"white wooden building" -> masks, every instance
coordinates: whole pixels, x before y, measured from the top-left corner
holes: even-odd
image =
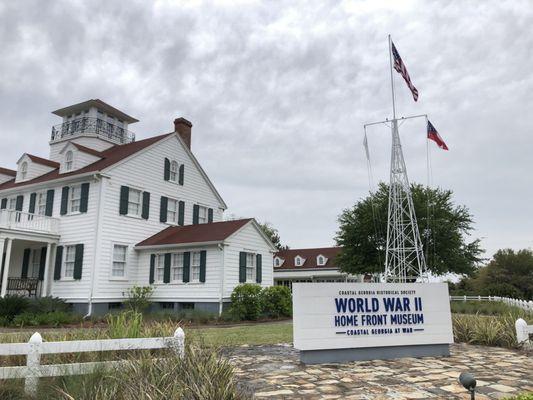
[[[297,282],[357,282],[368,281],[372,278],[369,276],[365,277],[361,275],[352,275],[342,272],[336,264],[335,259],[341,249],[340,247],[325,247],[321,248],[310,248],[290,249],[278,251],[274,256],[274,281],[276,285],[281,285],[286,286],[292,289],[292,283]]]
[[[273,285],[273,245],[263,233],[254,219],[223,221],[223,214],[227,206],[191,151],[191,123],[183,118],[175,119],[173,132],[137,141],[128,128],[136,119],[97,99],[87,101],[54,111],[63,121],[52,129],[49,158],[44,158],[25,153],[18,159],[16,170],[0,168],[0,251],[2,255],[1,296],[12,293],[40,296],[50,295],[65,299],[78,310],[90,314],[105,312],[124,301],[127,289],[133,286],[155,285],[153,301],[168,309],[195,308],[219,312],[228,302],[232,289],[241,282],[256,282],[266,286]]]

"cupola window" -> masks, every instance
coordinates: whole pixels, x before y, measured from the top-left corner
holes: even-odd
[[[65,156],[65,170],[68,171],[72,170],[73,168],[73,153],[72,151],[68,151]]]

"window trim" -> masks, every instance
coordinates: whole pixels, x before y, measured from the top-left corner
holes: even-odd
[[[167,202],[166,215],[167,219],[166,223],[172,225],[178,225],[179,213],[179,200],[175,199],[176,198],[167,197]],[[169,206],[170,202],[175,202],[175,208],[173,212],[174,212],[174,219],[170,219],[169,216]]]
[[[198,224],[207,224],[209,220],[209,207],[198,204]],[[202,218],[201,213],[202,209],[205,210],[205,220],[206,221],[202,222]]]
[[[72,150],[68,150],[65,154],[65,166],[64,168],[65,172],[71,171],[74,170],[74,154]],[[69,160],[69,156],[70,154],[70,158]]]
[[[111,242],[110,252],[111,258],[110,256],[110,261],[109,280],[118,281],[128,281],[128,260],[129,244],[122,242]],[[124,276],[117,276],[113,275],[114,263],[120,261],[115,261],[115,246],[120,246],[125,247],[125,257],[123,262],[124,264]]]
[[[155,264],[154,269],[154,284],[165,284],[164,279],[164,265],[165,253],[157,253],[156,256]],[[161,279],[159,279],[158,271],[161,270]]]
[[[47,191],[36,192],[35,212],[34,214],[43,216],[46,215],[47,197]],[[39,211],[41,211],[40,207],[43,207],[42,213]],[[41,200],[45,201],[41,205]],[[80,195],[81,197],[81,192]]]
[[[27,178],[28,168],[28,163],[29,162],[25,161],[21,164],[20,173],[20,178],[21,180],[25,180]]]
[[[178,183],[179,171],[179,164],[176,160],[172,160],[170,161],[169,172],[169,181],[173,183]],[[173,166],[175,166],[175,170],[173,170]]]
[[[175,284],[184,284],[183,280],[184,258],[184,252],[173,252],[172,254],[171,252],[170,274],[170,282],[168,283]],[[174,269],[179,269],[177,270],[182,272],[178,273],[179,279],[173,279],[174,277]],[[176,257],[178,260],[178,264],[174,266],[174,261]],[[179,263],[180,257],[177,256],[181,256],[181,266]]]
[[[191,251],[190,254],[190,258],[189,283],[196,284],[202,283],[200,281],[201,259],[201,252],[202,251],[198,250],[196,251]],[[194,277],[194,271],[196,267],[197,269],[198,278],[196,280]],[[198,265],[195,265],[194,262],[195,255],[199,256],[198,257]]]
[[[81,182],[80,184],[70,185],[69,188],[68,193],[68,197],[67,214],[70,215],[74,215],[81,214],[80,208],[81,206]],[[74,188],[79,190],[79,197],[77,198],[78,204],[78,210],[73,212],[72,208],[72,204],[73,200],[75,200],[73,197],[74,192]]]
[[[259,253],[255,252],[246,251],[246,283],[256,283],[257,275],[256,255]],[[250,270],[252,271],[251,278],[249,278],[248,273],[249,269]],[[250,263],[250,260],[252,260],[252,263]]]
[[[141,189],[129,186],[128,201],[128,208],[126,216],[137,218],[142,218],[142,204],[143,190]],[[137,214],[130,213],[130,205],[131,203],[135,204],[135,203],[131,201],[132,197],[132,192],[138,192],[139,194],[138,210]]]
[[[74,281],[75,259],[76,261],[76,244],[64,244],[63,247],[62,261],[61,276],[61,280],[70,281]],[[73,260],[68,263],[72,263],[72,274],[71,276],[67,276],[66,271],[67,273],[67,260],[68,248],[73,248]]]

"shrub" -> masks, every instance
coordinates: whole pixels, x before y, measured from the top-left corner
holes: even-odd
[[[21,296],[13,295],[7,295],[3,298],[0,298],[0,318],[3,318],[9,322],[12,321],[15,316],[22,313],[27,310],[29,306],[29,302],[27,298]]]
[[[131,310],[114,314],[108,314],[106,318],[108,325],[108,336],[111,338],[136,338],[141,337],[141,334],[143,318],[142,314]]]
[[[486,296],[495,296],[508,297],[518,299],[524,298],[524,294],[518,289],[514,286],[508,283],[490,283],[484,287],[481,291],[481,295]]]
[[[48,296],[47,297],[43,297],[32,299],[29,304],[29,311],[33,313],[40,313],[63,312],[68,312],[71,306],[62,299],[56,297]]]
[[[292,314],[292,296],[289,288],[285,286],[272,286],[263,289],[261,293],[261,302],[263,313],[267,316],[274,318],[285,317],[290,317]]]
[[[76,322],[80,322],[82,318],[80,314],[69,313],[62,311],[52,311],[54,312],[42,313],[37,313],[25,312],[14,317],[11,324],[18,327],[31,326],[35,326],[46,325],[57,326],[75,323]]]
[[[528,312],[518,307],[508,305],[502,302],[494,301],[451,301],[451,310],[453,313],[466,314],[496,315],[505,315],[511,313],[520,317],[527,316]]]
[[[237,318],[241,320],[257,320],[261,314],[262,309],[261,306],[261,286],[256,284],[241,284],[234,288],[231,297],[231,313]]]
[[[200,324],[204,324],[219,319],[216,313],[201,310],[189,309],[191,310],[172,311],[168,310],[155,312],[156,313],[151,313],[146,317],[152,320],[156,320],[160,321],[163,320],[186,323]]]
[[[128,290],[127,295],[128,298],[125,302],[125,306],[131,310],[138,312],[145,312],[148,308],[150,306],[150,302],[154,289],[152,286],[134,286]]]

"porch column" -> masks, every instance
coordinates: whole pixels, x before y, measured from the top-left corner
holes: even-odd
[[[44,297],[48,295],[48,291],[49,273],[52,255],[52,245],[51,243],[47,243],[46,253],[46,257],[44,271],[44,278],[42,283],[41,296]]]
[[[5,240],[6,238],[2,236],[0,236],[0,279],[2,279],[3,275],[3,266],[4,268],[3,261],[3,256],[5,245]],[[1,282],[0,280],[0,284],[1,286]]]
[[[13,239],[11,238],[7,238],[7,245],[5,262],[4,273],[2,279],[2,283],[0,297],[5,297],[7,290],[8,279],[10,264],[11,252]]]

